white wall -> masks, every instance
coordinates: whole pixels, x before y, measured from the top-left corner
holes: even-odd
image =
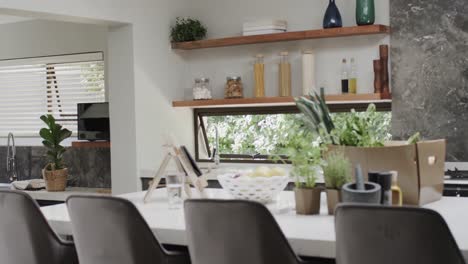
[[[40,17],[52,19],[114,25],[119,24],[131,24],[132,51],[126,54],[127,60],[123,57],[115,60],[109,58],[110,64],[119,63],[129,63],[133,69],[109,66],[108,74],[109,82],[112,148],[111,159],[113,193],[120,193],[137,191],[139,187],[139,177],[151,175],[156,169],[164,153],[161,147],[165,139],[164,134],[167,130],[182,144],[193,146],[191,114],[189,110],[176,110],[171,107],[171,101],[182,94],[181,84],[185,63],[171,51],[168,39],[170,26],[177,16],[184,16],[188,14],[187,4],[189,0],[104,0],[100,1],[88,0],[65,1],[57,0],[0,0],[0,11],[13,15]],[[129,44],[116,41],[108,42],[109,51],[123,49]],[[125,30],[111,31],[109,33],[109,40],[115,40],[125,34]],[[130,110],[125,115],[121,113],[127,109],[134,109],[134,113]],[[127,82],[118,82],[125,78]]]
[[[278,72],[279,52],[283,50],[290,51],[290,58],[292,65],[292,77],[293,95],[297,96],[302,94],[301,59],[300,51],[304,49],[313,49],[316,53],[316,67],[317,85],[326,84],[326,92],[330,94],[341,93],[340,82],[341,59],[354,57],[358,65],[358,93],[365,93],[373,92],[373,73],[372,58],[378,58],[378,45],[382,43],[389,43],[389,38],[385,35],[301,41],[270,44],[264,44],[179,52],[180,56],[185,60],[189,68],[184,84],[185,88],[191,87],[194,78],[204,76],[211,78],[214,88],[215,97],[222,97],[226,75],[240,75],[243,79],[247,97],[251,97],[253,93],[253,71],[252,67],[253,57],[256,53],[263,53],[266,57],[265,79],[267,96],[278,96]],[[303,0],[286,1],[280,0],[241,0],[235,1],[221,0],[198,0],[192,2],[190,15],[197,18],[207,25],[209,37],[218,37],[240,35],[243,22],[258,19],[283,19],[288,21],[288,31],[293,31],[322,28],[322,19],[329,1],[323,0],[319,1]],[[342,16],[344,26],[355,26],[355,1],[343,0],[336,0]],[[389,25],[389,0],[376,0],[376,23]]]
[[[55,55],[101,51],[106,52],[107,46],[107,27],[100,25],[80,24],[63,22],[39,20],[31,20],[29,21],[0,25],[0,36],[3,36],[0,42],[0,60],[5,59],[9,59]]]

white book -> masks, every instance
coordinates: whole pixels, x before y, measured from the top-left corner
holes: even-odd
[[[247,31],[243,32],[243,36],[259,35],[270,34],[279,33],[283,33],[287,31],[285,30],[259,30],[255,31]]]

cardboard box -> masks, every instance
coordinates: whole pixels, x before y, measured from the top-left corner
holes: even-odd
[[[446,140],[434,140],[432,141],[423,141],[409,145],[404,142],[390,142],[383,147],[365,147],[331,146],[330,151],[338,149],[342,149],[353,165],[360,164],[366,179],[368,171],[398,171],[398,184],[402,190],[403,196],[403,203],[406,205],[422,205],[442,199],[444,184],[446,145]]]

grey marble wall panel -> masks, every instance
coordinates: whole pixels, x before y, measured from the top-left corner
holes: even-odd
[[[110,153],[110,148],[69,148],[63,157],[69,169],[69,181],[67,185],[77,187],[106,188],[111,188]],[[21,146],[16,148],[17,152],[16,156],[18,176],[24,180],[28,179],[41,178],[41,169],[47,164],[47,160],[45,156],[46,152],[45,148],[39,146],[29,147],[25,147]],[[9,182],[6,173],[6,156],[7,150],[5,146],[0,146],[0,182]]]
[[[468,161],[468,0],[392,0],[390,10],[392,32],[391,43],[393,110],[392,132],[396,139],[406,138],[418,131],[427,139],[446,138],[448,142],[447,161]]]

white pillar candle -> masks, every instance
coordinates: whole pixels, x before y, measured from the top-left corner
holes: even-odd
[[[315,71],[315,57],[314,53],[310,50],[307,50],[303,52],[302,57],[302,68],[303,90],[303,95],[308,95],[315,92],[318,92],[316,88]]]

